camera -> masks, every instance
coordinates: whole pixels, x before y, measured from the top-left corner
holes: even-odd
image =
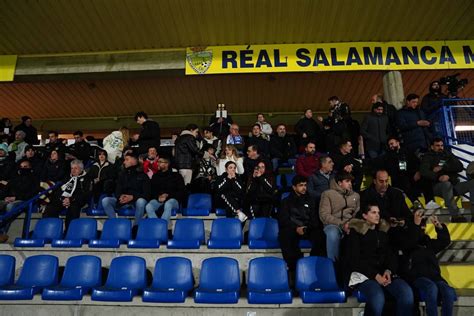
[[[459,90],[464,88],[468,83],[468,79],[464,78],[465,79],[458,79],[459,75],[460,76],[460,73],[440,78],[439,81],[441,85],[446,85],[448,89],[449,95],[449,97],[453,98],[456,97]]]

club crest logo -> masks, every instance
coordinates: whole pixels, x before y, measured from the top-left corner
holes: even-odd
[[[213,56],[213,54],[211,50],[205,50],[201,48],[191,48],[192,52],[187,54],[186,58],[189,65],[196,73],[200,74],[204,74],[208,70],[211,65]]]

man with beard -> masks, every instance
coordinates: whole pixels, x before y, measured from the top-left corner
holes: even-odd
[[[441,86],[439,81],[434,81],[430,83],[429,89],[429,93],[424,96],[421,102],[421,110],[426,114],[424,115],[428,118],[442,106],[442,99],[446,99],[448,97],[441,92]]]
[[[58,132],[56,131],[49,131],[48,134],[48,142],[45,146],[45,150],[48,155],[53,150],[55,150],[64,154],[66,153],[66,148],[65,146],[59,138],[58,136]]]
[[[377,157],[381,155],[385,152],[385,146],[388,135],[389,130],[388,117],[384,113],[384,107],[382,103],[375,103],[372,107],[372,112],[365,117],[362,123],[361,128],[361,134],[364,138],[364,145],[368,158],[372,159]]]
[[[279,124],[276,128],[276,133],[270,139],[270,154],[272,162],[273,167],[273,171],[276,172],[280,164],[287,162],[291,165],[294,165],[296,161],[295,156],[297,151],[295,143],[293,137],[287,135],[286,128],[285,124]]]
[[[390,104],[385,100],[384,101],[383,95],[379,94],[374,94],[371,99],[371,103],[374,104],[379,102],[383,104],[384,110],[384,114],[387,115],[389,123],[389,134],[391,135],[395,135],[398,133],[397,128],[396,118],[397,114],[397,110],[394,105]]]
[[[317,122],[313,118],[313,113],[311,109],[306,109],[302,118],[295,125],[294,129],[299,139],[299,146],[306,146],[307,143],[311,141],[319,146],[317,148],[325,148],[324,140],[323,135],[321,128]]]
[[[296,161],[296,165],[295,169],[297,174],[303,176],[307,178],[314,174],[319,168],[319,155],[316,154],[316,146],[314,142],[310,141],[305,145],[305,151],[304,155],[298,157]]]
[[[247,141],[246,146],[250,146],[255,145],[259,148],[260,152],[263,156],[268,157],[270,156],[270,149],[269,147],[270,143],[269,141],[262,132],[261,130],[261,126],[258,124],[254,124],[252,128],[252,132]]]
[[[354,191],[360,191],[360,187],[362,182],[363,175],[362,168],[362,164],[360,160],[356,159],[352,151],[352,144],[350,140],[343,140],[339,145],[337,150],[331,153],[330,156],[334,162],[334,170],[336,174],[345,172],[351,174],[354,178]]]

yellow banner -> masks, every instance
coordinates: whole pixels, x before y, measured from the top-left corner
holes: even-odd
[[[245,73],[284,72],[307,72],[330,71],[367,70],[462,69],[474,69],[474,41],[437,41],[435,42],[363,42],[341,43],[307,44],[263,45],[225,46],[187,48],[186,57],[186,75],[207,74]]]
[[[3,81],[13,81],[14,75],[17,59],[17,55],[0,55],[0,82]]]

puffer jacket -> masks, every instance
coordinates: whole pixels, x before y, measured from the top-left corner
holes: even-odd
[[[319,215],[321,220],[324,225],[343,225],[355,216],[360,209],[360,198],[359,194],[353,191],[348,191],[341,188],[333,178],[330,183],[330,189],[322,193],[319,209]]]
[[[197,144],[196,139],[189,130],[183,130],[175,142],[175,164],[177,169],[193,169],[194,162],[199,162],[198,158],[202,157],[202,153],[200,152]]]
[[[417,125],[417,121],[422,120],[426,120],[424,112],[417,108],[415,109],[406,107],[399,110],[397,114],[397,123],[403,138],[404,144],[406,148],[410,151],[420,150],[424,150],[428,148],[431,137],[431,134],[428,127],[422,127]]]
[[[432,151],[430,151],[424,154],[420,165],[420,172],[423,178],[433,181],[437,183],[440,176],[445,175],[449,175],[449,181],[454,185],[459,182],[458,175],[464,168],[462,162],[451,153],[446,151],[439,153]],[[438,172],[434,173],[433,168],[436,166],[442,166],[442,169]]]
[[[389,125],[388,116],[384,115],[378,115],[374,113],[371,113],[365,117],[362,123],[360,131],[362,136],[364,137],[365,144],[365,148],[367,151],[371,150],[378,151],[384,148],[386,144],[388,136],[389,130]]]

